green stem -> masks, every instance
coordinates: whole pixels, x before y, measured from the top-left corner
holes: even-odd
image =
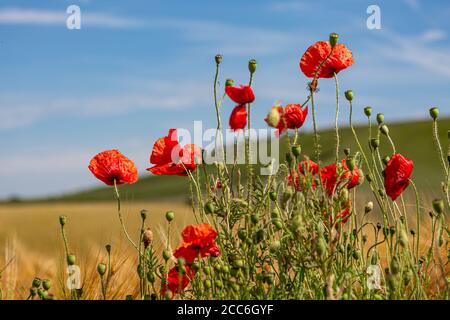
[[[336,160],[335,158],[336,165],[339,161],[339,147],[340,143],[339,130],[338,122],[339,112],[339,87],[338,78],[336,73],[334,73],[335,84],[336,104],[335,124],[335,133],[336,153]]]
[[[114,185],[115,193],[117,201],[117,205],[118,215],[121,225],[123,231],[127,239],[138,252],[139,250],[139,248],[138,247],[131,238],[127,231],[122,217],[121,210],[121,203],[119,191],[118,189],[116,180],[114,178]]]

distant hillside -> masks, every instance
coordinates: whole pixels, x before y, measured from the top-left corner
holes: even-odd
[[[418,184],[423,190],[432,191],[438,190],[439,184],[442,179],[439,162],[434,146],[431,127],[432,123],[429,119],[412,122],[389,124],[390,133],[396,143],[397,151],[414,160],[414,176]],[[183,200],[188,199],[189,192],[188,179],[184,177],[147,176],[141,178],[138,183],[121,187],[121,192],[124,198],[138,200],[168,200],[172,199]],[[113,193],[111,188],[103,187],[43,200],[41,201],[100,201],[113,199]],[[334,130],[328,130],[320,133],[320,140],[322,147],[322,155],[323,165],[331,162],[334,157]],[[349,128],[340,129],[342,148],[349,146],[354,153],[357,149]],[[441,140],[446,154],[448,143],[447,132],[450,128],[450,118],[439,121]],[[312,155],[312,133],[301,135],[300,141],[304,153]],[[367,147],[367,127],[361,127],[356,129],[363,145]],[[390,149],[386,140],[382,137],[382,154],[390,154]],[[280,157],[284,157],[287,142],[283,138],[280,142]]]

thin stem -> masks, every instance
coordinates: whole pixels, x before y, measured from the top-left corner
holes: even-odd
[[[318,133],[316,117],[315,112],[314,93],[312,89],[311,89],[310,93],[311,101],[311,106],[313,123],[314,139],[314,144],[315,158],[316,162],[320,165],[320,152],[319,137]]]
[[[114,185],[115,193],[117,201],[117,207],[118,215],[121,225],[123,231],[127,239],[133,246],[138,252],[139,250],[139,248],[138,247],[131,238],[127,231],[122,217],[121,210],[121,203],[119,191],[117,185],[116,179],[114,179]]]
[[[339,110],[339,87],[338,78],[336,73],[334,73],[335,84],[336,104],[335,124],[335,133],[336,153],[336,165],[339,161],[339,147],[340,143],[339,130],[338,122]]]

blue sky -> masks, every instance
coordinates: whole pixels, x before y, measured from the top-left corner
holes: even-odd
[[[213,127],[215,123],[212,95],[215,53],[223,53],[222,79],[233,78],[238,84],[248,81],[247,61],[252,58],[258,59],[258,69],[253,83],[257,99],[252,109],[255,126],[265,128],[263,118],[273,103],[278,100],[285,104],[302,102],[306,95],[306,79],[298,68],[299,59],[308,46],[318,40],[326,40],[330,32],[340,33],[340,40],[354,52],[355,65],[339,74],[342,91],[351,88],[355,93],[356,119],[363,120],[362,108],[369,104],[378,112],[384,112],[388,121],[426,117],[430,106],[439,106],[444,114],[450,114],[450,33],[450,4],[446,1],[401,0],[393,1],[232,1],[161,1],[77,0],[5,1],[0,2],[0,183],[0,199],[16,195],[27,197],[62,193],[99,184],[86,168],[94,153],[116,147],[134,160],[142,173],[149,166],[148,159],[154,140],[166,134],[169,127],[192,128],[194,120],[202,120],[205,126]],[[329,127],[333,120],[333,81],[321,81],[317,99],[319,128]],[[71,3],[81,7],[81,30],[67,30],[66,25],[66,9]],[[367,6],[377,4],[381,10],[381,30],[369,30],[366,26]],[[234,104],[225,101],[222,118],[227,120]],[[343,119],[348,117],[344,106]],[[310,130],[309,120],[304,130]]]

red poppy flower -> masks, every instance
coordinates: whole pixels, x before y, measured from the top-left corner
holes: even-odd
[[[387,164],[384,171],[384,185],[387,194],[394,202],[398,197],[408,186],[410,182],[409,179],[412,173],[413,167],[413,161],[397,153],[398,154],[393,155]]]
[[[336,182],[337,178],[336,168],[336,164],[334,163],[326,167],[322,168],[320,173],[322,181],[330,196],[340,184],[348,182],[346,186],[348,190],[354,187],[359,184],[360,176],[360,172],[356,164],[352,172],[350,172],[345,160],[346,159],[342,160],[343,169],[343,173],[341,174],[338,182]]]
[[[220,251],[215,241],[217,234],[213,227],[208,224],[204,223],[205,224],[190,225],[185,228],[182,233],[182,244],[176,249],[174,253],[174,257],[178,258],[183,257],[188,264],[193,262],[198,256],[203,257],[210,256],[214,256],[216,257],[220,255]]]
[[[108,150],[98,154],[91,159],[88,168],[94,175],[94,176],[108,185],[113,186],[115,180],[117,185],[126,183],[130,184],[135,183],[138,179],[138,174],[137,169],[132,161],[122,154],[117,150]]]
[[[146,169],[156,175],[174,175],[185,176],[188,174],[186,170],[193,172],[196,169],[197,165],[201,163],[202,153],[201,149],[197,146],[193,144],[188,144],[182,148],[178,141],[176,129],[170,129],[167,136],[159,139],[155,142],[150,159],[150,162],[156,166]]]
[[[311,160],[302,160],[298,165],[298,170],[303,177],[306,175],[305,172],[310,172],[312,176],[316,175],[317,174],[319,169],[318,164]],[[294,175],[295,177],[295,185],[297,190],[299,191],[301,190],[300,186],[299,177],[296,171],[293,172],[293,173],[288,176],[288,185],[292,185],[293,177]],[[312,183],[312,187],[314,188],[316,187],[316,183],[314,180]]]
[[[167,290],[170,290],[174,294],[179,293],[184,290],[195,276],[197,271],[186,264],[184,267],[184,272],[183,270],[180,278],[179,270],[180,266],[178,265],[170,269],[167,276],[167,283],[162,284],[162,294],[164,295]]]
[[[344,44],[336,44],[331,55],[322,66],[317,74],[317,78],[331,78],[333,75],[350,66],[354,63],[352,53]],[[302,57],[300,63],[300,68],[306,77],[313,78],[319,66],[331,51],[331,46],[329,42],[323,41],[319,41],[309,47]]]
[[[296,129],[302,127],[307,116],[308,112],[308,107],[302,110],[302,106],[299,104],[289,104],[284,107],[278,106],[272,107],[279,112],[280,119],[275,127],[279,130],[276,134],[278,136],[282,134],[286,129]],[[266,117],[265,121],[271,126],[271,125]]]
[[[234,131],[241,130],[239,129],[244,129],[247,123],[247,113],[245,105],[239,105],[234,108],[230,116],[229,122],[230,128]]]
[[[225,91],[229,98],[235,102],[239,105],[250,103],[251,103],[255,100],[255,96],[252,89],[249,85],[240,85],[240,87],[230,86],[226,86]]]

